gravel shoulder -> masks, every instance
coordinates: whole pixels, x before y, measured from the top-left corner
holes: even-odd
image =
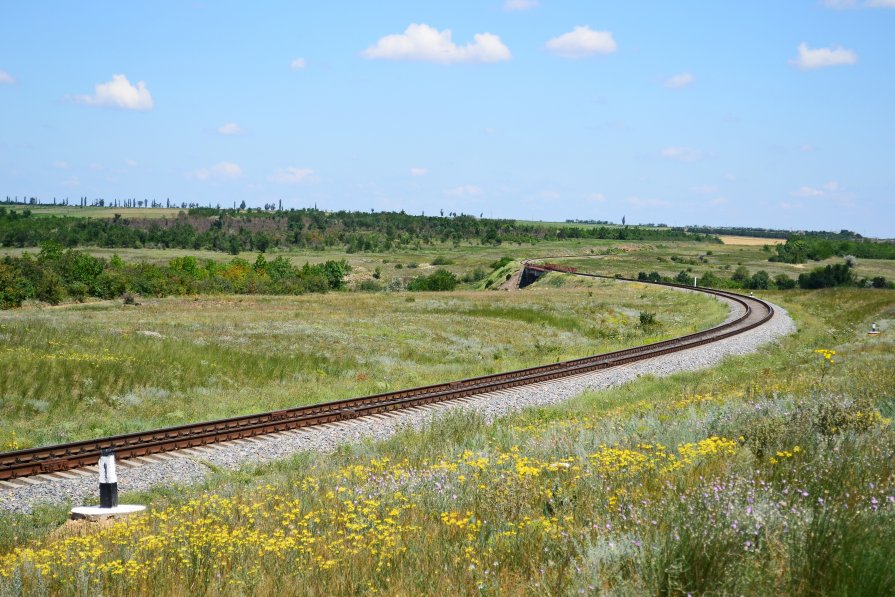
[[[605,389],[625,383],[644,375],[665,376],[681,371],[691,371],[715,366],[728,356],[747,354],[796,330],[793,320],[783,308],[773,304],[775,311],[773,318],[763,326],[718,342],[638,363],[539,384],[475,396],[464,401],[433,405],[383,416],[366,417],[321,427],[208,446],[198,455],[175,452],[168,453],[175,458],[133,468],[118,466],[119,492],[144,491],[156,485],[183,485],[187,479],[194,483],[202,480],[216,467],[228,469],[280,459],[305,451],[331,451],[342,444],[384,439],[406,428],[419,428],[447,411],[468,410],[479,412],[490,420],[522,408],[560,403],[588,391]],[[70,503],[76,506],[97,495],[97,478],[85,476],[0,491],[0,510],[29,513],[39,503]],[[738,315],[732,308],[728,320]]]

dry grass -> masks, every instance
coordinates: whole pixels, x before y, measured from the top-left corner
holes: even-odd
[[[756,246],[785,244],[787,239],[779,238],[766,238],[741,236],[723,235],[719,235],[719,239],[726,245]]]

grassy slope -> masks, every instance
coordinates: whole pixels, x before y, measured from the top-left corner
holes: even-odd
[[[540,242],[534,245],[505,244],[500,246],[465,245],[455,248],[451,245],[424,246],[420,249],[380,253],[361,253],[347,254],[341,249],[322,251],[290,251],[269,253],[269,258],[282,254],[296,264],[317,263],[332,259],[345,259],[352,265],[351,284],[371,278],[376,267],[381,271],[381,283],[385,284],[396,278],[406,280],[432,271],[431,262],[438,257],[446,258],[453,262],[443,267],[461,276],[479,268],[489,271],[489,265],[506,255],[517,260],[562,255],[581,255],[584,259],[562,261],[587,271],[634,276],[640,271],[656,271],[663,275],[674,276],[680,271],[690,268],[699,275],[711,271],[722,277],[729,277],[740,264],[744,265],[753,273],[760,270],[768,271],[772,276],[782,272],[794,278],[818,266],[842,262],[838,258],[803,264],[772,263],[767,261],[769,254],[763,251],[761,246],[747,246],[681,242],[656,243],[639,241],[571,241]],[[218,261],[229,261],[233,256],[220,252],[173,249],[117,249],[85,248],[88,253],[108,258],[115,254],[128,261],[145,261],[164,265],[175,257],[187,255]],[[855,271],[859,277],[883,276],[895,280],[895,261],[859,259]],[[0,254],[19,255],[25,252],[36,254],[36,249],[1,248]],[[694,261],[693,264],[670,261],[672,256]],[[243,253],[241,257],[254,261],[255,254]],[[706,262],[700,261],[700,256],[705,256]]]
[[[95,586],[110,594],[190,592],[194,594],[299,592],[458,593],[528,594],[612,592],[618,594],[742,593],[747,594],[882,594],[895,586],[892,572],[895,433],[879,413],[891,418],[895,400],[895,292],[835,290],[771,295],[797,318],[799,333],[760,353],[731,359],[713,370],[679,374],[666,379],[644,378],[610,391],[585,395],[565,405],[528,410],[488,425],[471,415],[444,420],[423,431],[403,433],[386,442],[341,448],[336,455],[304,455],[284,463],[213,476],[199,499],[189,502],[169,489],[130,498],[151,503],[154,514],[131,525],[119,525],[86,538],[50,541],[44,553],[14,552],[0,567],[0,586],[75,593],[77,586]],[[8,517],[0,536],[7,547],[28,536],[42,537],[65,513],[51,508],[34,517]],[[39,585],[33,568],[16,569],[22,557],[44,570],[48,584]],[[864,332],[872,319],[881,322],[885,336],[870,339]],[[837,349],[836,363],[827,366],[815,348]]]
[[[380,392],[573,358],[680,335],[718,323],[725,315],[725,308],[712,299],[634,284],[598,282],[565,290],[533,289],[520,292],[402,293],[337,293],[291,297],[231,297],[146,300],[137,308],[113,302],[0,312],[0,367],[16,374],[0,376],[0,447],[53,443]],[[660,327],[644,330],[638,322],[641,309],[656,312]]]

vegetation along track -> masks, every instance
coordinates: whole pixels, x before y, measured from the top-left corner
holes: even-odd
[[[16,451],[0,454],[0,481],[58,472],[95,465],[102,449],[112,448],[119,459],[127,459],[335,422],[462,398],[480,394],[618,366],[704,345],[737,335],[762,325],[773,317],[773,307],[759,299],[723,291],[664,283],[654,283],[660,285],[695,290],[725,298],[742,306],[744,313],[731,321],[707,330],[652,344],[551,364],[410,389],[193,424]],[[536,275],[553,271],[581,276],[629,281],[635,280],[584,273],[553,264],[536,265],[525,260],[524,267]]]

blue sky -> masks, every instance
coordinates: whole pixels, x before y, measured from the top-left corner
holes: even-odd
[[[0,21],[0,196],[152,198],[227,205],[244,200],[252,206],[283,199],[284,206],[470,213],[525,219],[606,219],[616,221],[828,229],[850,228],[871,236],[895,237],[895,118],[895,0],[687,1],[457,0],[450,2],[266,2],[254,7],[242,2],[29,2],[5,4]]]

